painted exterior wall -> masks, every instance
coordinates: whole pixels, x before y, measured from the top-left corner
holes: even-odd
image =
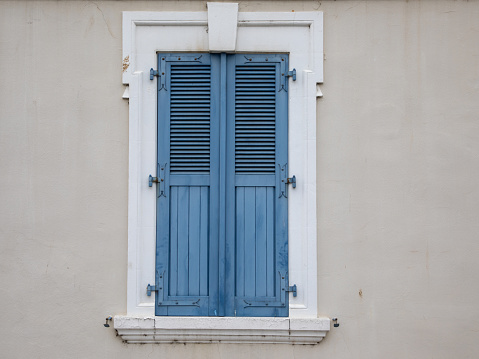
[[[257,345],[124,345],[110,328],[103,328],[104,317],[126,312],[128,133],[128,102],[122,99],[121,12],[143,10],[206,11],[205,1],[154,2],[144,1],[24,1],[0,2],[0,262],[1,353],[4,358],[136,358],[140,357],[209,358],[321,357],[352,358],[473,358],[479,356],[479,283],[478,243],[479,189],[479,1],[383,1],[281,1],[239,2],[241,11],[324,11],[324,97],[318,100],[318,202],[319,314],[339,318],[340,328],[333,328],[319,346]]]

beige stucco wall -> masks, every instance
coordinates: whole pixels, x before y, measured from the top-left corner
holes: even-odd
[[[252,345],[124,345],[112,329],[102,327],[106,316],[126,312],[128,129],[128,103],[121,98],[121,10],[206,10],[204,1],[49,1],[0,1],[0,334],[1,358],[129,358],[152,357],[193,358],[475,358],[479,356],[479,93],[479,1],[268,1],[240,2],[240,11],[324,11],[325,72],[324,97],[318,101],[318,181],[319,313],[339,317],[340,327],[333,329],[319,346]]]

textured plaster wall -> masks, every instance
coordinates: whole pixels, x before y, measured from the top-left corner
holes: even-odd
[[[205,11],[205,1],[24,1],[0,2],[0,284],[0,349],[2,358],[130,358],[156,357],[195,358],[470,358],[479,357],[479,261],[479,1],[286,1],[240,2],[240,11],[324,11],[325,69],[324,97],[318,101],[318,177],[319,313],[339,317],[340,327],[333,329],[319,346],[247,345],[123,345],[112,328],[103,328],[104,317],[126,312],[128,129],[128,103],[121,99],[121,10],[174,10]]]

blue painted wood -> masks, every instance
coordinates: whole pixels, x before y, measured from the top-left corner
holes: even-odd
[[[212,178],[219,175],[217,168],[209,163],[216,158],[210,154],[210,150],[217,150],[217,125],[212,125],[217,115],[218,100],[211,96],[213,89],[211,57],[207,54],[182,56],[182,60],[177,54],[159,54],[158,58],[161,68],[158,86],[158,163],[167,164],[163,183],[164,195],[157,195],[157,219],[156,284],[157,291],[155,315],[210,315],[217,307],[217,287],[214,283],[219,273],[210,259],[218,245],[217,232],[212,230],[217,220],[211,211],[217,190],[209,190],[219,181]],[[211,137],[216,130],[216,138]]]
[[[200,187],[200,197],[199,212],[200,216],[199,229],[199,295],[204,296],[208,295],[208,262],[209,258],[208,249],[209,240],[208,242],[209,226],[209,187]]]
[[[178,279],[178,187],[173,185],[170,189],[170,241],[169,250],[170,254],[169,259],[169,266],[170,272],[169,279],[169,289],[167,294],[171,296],[179,294],[177,289]]]
[[[189,260],[188,265],[188,295],[199,295],[200,277],[199,278],[200,246],[200,212],[201,208],[200,193],[200,187],[193,186],[189,188],[189,221],[188,256]]]
[[[226,101],[227,105],[226,112],[227,119],[226,124],[226,190],[226,216],[225,271],[225,316],[236,316],[235,303],[236,290],[244,291],[244,270],[238,272],[236,266],[244,267],[244,245],[239,246],[239,242],[244,243],[244,216],[236,220],[237,205],[239,200],[239,207],[244,209],[244,191],[236,192],[235,185],[235,129],[234,125],[235,111],[235,95],[234,91],[235,77],[235,54],[228,54],[226,64]],[[237,277],[237,273],[242,274]],[[239,264],[236,262],[239,258]]]
[[[236,283],[234,304],[236,316],[288,316],[288,299],[283,290],[287,284],[288,261],[287,220],[287,198],[278,198],[279,164],[287,165],[287,89],[281,79],[281,68],[287,67],[287,55],[235,55],[234,86],[229,86],[229,91],[234,93],[235,104],[233,118],[235,150],[234,159],[235,184],[234,188],[236,200],[235,213],[236,271],[234,279]]]
[[[244,189],[245,195],[244,213],[245,219],[245,238],[244,242],[245,262],[244,270],[245,284],[244,296],[251,297],[255,297],[256,280],[255,269],[256,257],[256,253],[255,249],[256,245],[256,215],[255,210],[256,206],[255,199],[256,188],[247,187]]]
[[[171,62],[168,86],[170,93],[170,161],[171,173],[208,173],[210,165],[210,117],[211,95],[211,66],[207,64],[199,64],[195,66],[186,66],[179,62]],[[190,148],[194,146],[194,151]]]
[[[178,228],[177,251],[177,270],[178,274],[177,285],[177,293],[170,293],[173,295],[184,296],[188,295],[189,272],[188,268],[189,264],[189,213],[189,187],[178,187],[178,209],[177,224]]]
[[[170,265],[169,288],[168,295],[173,296],[198,296],[207,294],[208,272],[207,262],[208,258],[208,188],[195,186],[184,187],[172,186],[170,193],[171,202],[170,219],[170,252],[169,261]]]
[[[288,297],[283,289],[288,285],[287,199],[279,196],[279,168],[287,165],[287,82],[282,74],[287,67],[287,55],[159,54],[158,103],[158,163],[167,163],[164,184],[164,193],[157,201],[157,288],[165,288],[157,292],[156,315],[263,316],[288,316]]]
[[[234,258],[236,263],[236,269],[235,273],[231,273],[233,277],[229,279],[233,283],[236,279],[236,289],[235,296],[245,296],[245,265],[246,267],[245,258],[245,188],[239,186],[236,190],[236,211],[235,215],[236,223],[236,258]]]
[[[275,247],[274,224],[275,220],[274,202],[275,198],[274,187],[266,187],[266,256],[266,296],[274,296],[275,272],[275,259],[274,261]]]
[[[267,276],[266,268],[267,264],[266,237],[267,239],[266,226],[266,220],[267,216],[266,209],[266,187],[256,187],[255,200],[255,235],[256,239],[255,248],[256,259],[255,266],[255,273],[256,281],[255,296],[266,296]]]
[[[226,179],[226,149],[227,145],[226,140],[227,114],[226,91],[226,61],[227,57],[225,53],[220,53],[220,59],[221,63],[220,68],[221,73],[220,78],[220,132],[219,142],[220,148],[219,175],[219,201],[220,199],[218,216],[219,226],[219,245],[218,249],[219,269],[219,275],[218,279],[219,285],[219,305],[218,316],[225,316],[225,301],[226,279],[225,275],[226,255]]]
[[[221,67],[220,56],[217,54],[211,56],[211,92],[213,95],[211,105],[211,149],[210,154],[211,158],[210,177],[210,192],[209,231],[209,263],[208,261],[210,275],[208,284],[210,303],[208,316],[218,316],[220,304],[219,297],[219,262],[218,249],[219,235],[218,214],[220,210],[219,178],[220,148],[219,140],[220,136],[220,104],[219,100]]]
[[[210,175],[170,175],[170,185],[173,186],[209,186],[210,184]]]
[[[272,175],[257,175],[259,174],[252,175],[240,174],[236,174],[235,179],[235,185],[239,187],[252,186],[254,187],[259,186],[272,186],[274,187],[276,183],[276,179],[274,174]]]

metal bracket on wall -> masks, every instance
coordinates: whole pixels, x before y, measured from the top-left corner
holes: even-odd
[[[151,173],[149,176],[149,187],[152,187],[153,182],[158,183],[158,177],[152,177]]]
[[[292,184],[292,187],[295,188],[296,188],[296,178],[294,174],[291,178],[287,178],[287,182],[285,183],[289,184]]]
[[[166,168],[167,164],[166,163],[163,165],[157,164],[157,177],[153,177],[150,173],[148,181],[149,187],[152,187],[153,183],[159,183],[158,196],[159,197],[163,196],[166,197],[165,186],[165,176]]]
[[[297,297],[297,288],[296,284],[292,286],[289,286],[286,290],[287,292],[291,292],[293,293],[293,297]]]
[[[151,296],[151,292],[154,291],[156,291],[156,287],[155,286],[151,286],[149,283],[147,286],[147,296]]]
[[[155,78],[153,77],[158,77],[159,75],[159,74],[158,70],[154,70],[152,67],[150,70],[150,80],[152,80]]]
[[[284,76],[288,77],[292,77],[292,80],[295,81],[296,81],[296,70],[295,67],[292,71],[288,71],[286,75]]]

